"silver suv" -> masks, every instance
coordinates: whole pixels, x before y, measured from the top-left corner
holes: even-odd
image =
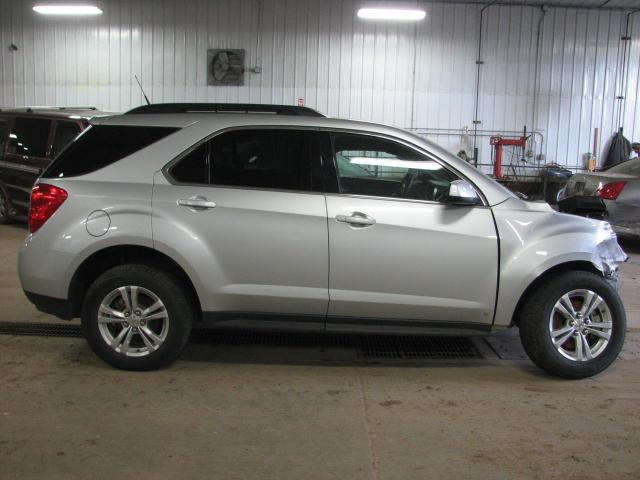
[[[616,290],[617,264],[627,259],[608,223],[554,212],[545,204],[524,202],[473,167],[435,145],[402,130],[372,124],[326,118],[312,110],[297,107],[244,105],[163,104],[140,107],[120,116],[99,118],[52,162],[32,191],[28,235],[19,253],[19,273],[26,295],[39,309],[67,319],[80,316],[89,345],[103,359],[117,368],[148,371],[168,364],[180,355],[194,322],[209,322],[222,328],[447,335],[485,335],[517,324],[527,353],[535,363],[552,374],[570,378],[591,376],[611,365],[623,345],[626,322],[624,308]]]

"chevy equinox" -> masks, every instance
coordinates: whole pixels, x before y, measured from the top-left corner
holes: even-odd
[[[87,340],[98,356],[117,368],[148,371],[171,363],[182,351],[194,322],[210,322],[222,328],[447,335],[485,335],[517,324],[526,353],[542,369],[561,377],[578,378],[594,375],[612,364],[623,345],[626,321],[624,308],[616,289],[618,263],[627,259],[608,223],[554,212],[547,204],[525,202],[470,165],[428,141],[401,130],[373,124],[325,118],[311,109],[271,105],[160,104],[139,107],[123,115],[98,118],[50,164],[32,190],[29,217],[29,233],[19,253],[19,273],[24,291],[37,308],[66,319],[80,317]]]

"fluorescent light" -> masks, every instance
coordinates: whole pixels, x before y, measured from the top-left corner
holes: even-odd
[[[101,9],[93,5],[73,5],[51,4],[46,5],[34,5],[33,10],[38,13],[48,15],[97,15],[103,13]]]
[[[442,168],[438,163],[431,161],[414,161],[391,158],[361,157],[351,157],[349,160],[351,164],[362,165],[387,167],[402,168],[406,169],[429,170],[434,171]]]
[[[426,14],[425,10],[413,9],[403,9],[381,8],[362,8],[358,10],[357,15],[359,18],[379,20],[393,20],[416,21],[424,19]]]

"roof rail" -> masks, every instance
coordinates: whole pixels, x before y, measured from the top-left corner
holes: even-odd
[[[25,110],[25,112],[32,112],[36,110],[58,110],[62,111],[69,110],[88,110],[97,111],[97,107],[85,106],[67,106],[63,107],[49,106],[21,106],[19,107],[14,107],[4,108],[5,112],[7,110],[11,111],[12,110],[18,111],[21,110]],[[1,107],[0,111],[4,111]]]
[[[321,117],[325,116],[311,108],[286,105],[226,103],[162,103],[158,104],[142,105],[126,112],[125,114],[146,114],[169,113],[191,113],[195,112],[206,113],[259,113],[285,115],[310,116]]]

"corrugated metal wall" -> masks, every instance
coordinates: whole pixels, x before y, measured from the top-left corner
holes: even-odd
[[[99,17],[63,19],[39,16],[30,11],[31,2],[0,0],[0,105],[94,105],[102,109],[121,111],[144,102],[132,75],[139,74],[153,102],[190,101],[239,101],[295,104],[298,98],[328,115],[381,122],[420,130],[453,150],[472,148],[473,140],[458,133],[463,127],[473,131],[475,104],[480,5],[426,3],[427,19],[417,24],[375,23],[360,20],[354,15],[361,2],[302,0],[167,0],[163,1],[107,0],[101,2],[105,13]],[[541,132],[532,146],[533,153],[545,155],[541,161],[580,166],[583,154],[591,150],[594,127],[600,127],[604,143],[618,127],[619,111],[627,137],[640,139],[640,14],[632,16],[632,33],[626,81],[621,73],[625,11],[550,8],[541,23],[540,49],[536,49],[541,8],[514,6],[492,6],[484,12],[482,60],[478,118],[482,132],[521,130],[526,125]],[[248,73],[244,87],[206,87],[206,49],[215,47],[246,48],[248,66],[261,66],[261,74]],[[481,162],[490,162],[489,136],[477,137]],[[625,109],[616,97],[623,90],[626,97]],[[11,42],[19,47],[16,52],[9,49]]]

